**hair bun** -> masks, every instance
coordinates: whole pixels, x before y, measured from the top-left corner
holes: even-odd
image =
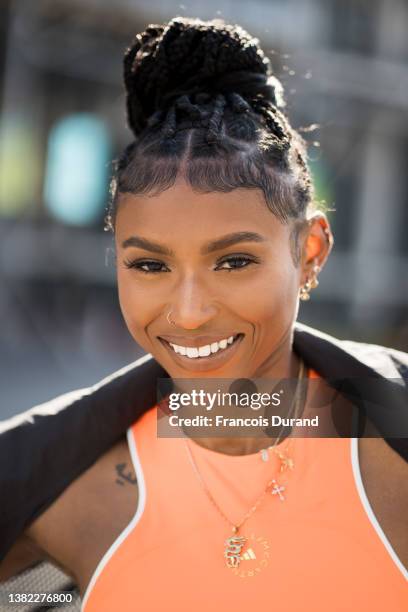
[[[124,78],[127,97],[126,101],[129,126],[136,135],[146,126],[148,118],[158,110],[165,110],[173,100],[181,95],[202,92],[211,94],[237,92],[248,100],[259,95],[269,100],[277,106],[283,106],[282,87],[278,79],[271,74],[270,63],[259,46],[259,41],[239,26],[228,25],[222,20],[202,21],[198,19],[176,17],[166,25],[149,25],[143,33],[137,35],[132,45],[127,49],[124,59]]]

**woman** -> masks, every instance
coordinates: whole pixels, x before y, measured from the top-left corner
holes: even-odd
[[[52,473],[42,473],[47,485],[19,523],[25,528],[0,565],[2,580],[37,558],[50,558],[74,578],[80,589],[83,611],[185,609],[259,609],[269,603],[288,610],[405,610],[408,604],[407,573],[407,470],[404,454],[381,438],[305,438],[283,435],[256,437],[156,437],[155,378],[166,375],[172,379],[293,379],[325,377],[325,367],[316,367],[316,354],[326,355],[335,376],[375,373],[379,360],[402,370],[408,356],[377,347],[372,365],[364,345],[334,350],[329,338],[295,324],[300,299],[308,299],[334,241],[326,215],[315,208],[304,143],[283,114],[282,90],[257,42],[239,27],[178,17],[165,26],[149,26],[128,49],[124,62],[128,119],[135,138],[116,165],[108,224],[115,234],[119,296],[123,315],[133,339],[155,359],[142,358],[137,381],[131,368],[83,395],[65,397],[54,407],[65,427],[52,425],[47,436]],[[296,402],[296,417],[313,413],[310,393]],[[376,374],[384,390],[399,394],[392,385]]]

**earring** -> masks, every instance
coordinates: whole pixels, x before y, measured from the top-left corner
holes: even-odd
[[[173,325],[177,325],[170,319],[170,315],[171,311],[169,311],[169,313],[167,315],[167,319],[169,323],[169,324]]]
[[[300,288],[300,293],[299,295],[300,299],[305,301],[310,299],[310,290],[316,288],[319,284],[317,277],[318,273],[320,272],[321,268],[317,264],[313,266],[313,272],[311,276],[308,276],[306,282]]]

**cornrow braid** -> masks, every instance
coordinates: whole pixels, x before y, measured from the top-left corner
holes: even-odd
[[[172,106],[168,110],[162,126],[161,132],[164,138],[168,139],[173,138],[176,132],[181,127],[177,125],[177,117],[181,114],[189,119],[198,121],[199,126],[203,118],[203,113],[198,105],[191,102],[187,95],[183,94],[180,98],[176,99]]]
[[[234,92],[231,92],[228,96],[231,106],[236,113],[240,113],[248,111],[251,109],[250,105],[241,96]]]
[[[228,192],[238,188],[262,190],[267,207],[284,223],[295,220],[297,229],[292,235],[297,235],[308,211],[314,206],[312,181],[307,163],[306,142],[291,126],[283,110],[284,106],[281,84],[271,72],[270,65],[259,46],[259,42],[240,27],[226,24],[221,20],[205,21],[178,17],[163,25],[153,25],[137,36],[133,44],[126,52],[124,60],[124,76],[127,95],[128,122],[136,139],[124,152],[116,164],[111,184],[111,197],[107,219],[108,228],[114,229],[116,211],[121,193],[156,194],[173,186],[177,178],[181,177],[195,190]]]
[[[189,116],[200,119],[202,118],[202,112],[199,105],[192,103],[187,95],[182,95],[176,102],[176,106],[178,110],[183,111]]]
[[[223,94],[218,94],[215,100],[214,105],[213,112],[209,120],[208,131],[206,137],[207,143],[211,144],[217,142],[221,136],[220,132],[222,124],[223,112],[226,105],[226,100]]]
[[[172,106],[168,111],[164,122],[162,128],[161,132],[163,136],[163,138],[168,139],[173,137],[176,131],[176,107]]]

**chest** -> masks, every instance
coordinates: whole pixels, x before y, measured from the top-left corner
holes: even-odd
[[[47,550],[63,569],[68,569],[75,577],[82,597],[100,561],[130,522],[136,512],[138,503],[138,489],[132,462],[126,440],[122,441],[105,457],[70,486],[54,507],[55,515],[49,514],[47,518]],[[358,449],[358,458],[364,492],[378,522],[403,565],[408,566],[408,526],[404,509],[408,506],[407,466],[382,439],[359,440]],[[58,529],[52,529],[53,520]]]

